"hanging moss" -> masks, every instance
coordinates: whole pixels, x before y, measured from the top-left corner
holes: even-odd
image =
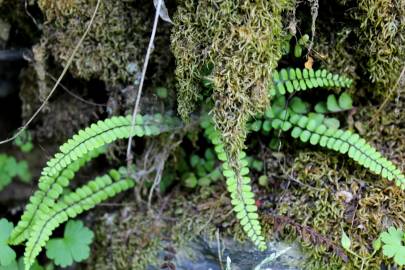
[[[174,27],[172,37],[172,49],[177,61],[176,74],[178,82],[178,112],[185,120],[196,107],[196,102],[202,99],[202,91],[198,82],[203,71],[208,66],[212,65],[213,69],[210,75],[213,85],[212,99],[214,103],[213,114],[215,123],[224,136],[228,152],[236,152],[243,147],[246,134],[245,124],[248,118],[262,111],[268,104],[267,93],[268,79],[272,70],[276,65],[281,56],[281,43],[285,37],[282,22],[282,12],[292,7],[293,1],[269,1],[265,0],[255,1],[211,0],[197,1],[191,0],[179,1],[179,6],[174,19]]]

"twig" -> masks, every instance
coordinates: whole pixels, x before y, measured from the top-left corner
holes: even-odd
[[[218,258],[221,270],[224,270],[223,262],[222,261],[221,250],[220,233],[218,228],[216,231],[216,234],[217,246]]]
[[[82,44],[85,38],[89,32],[93,23],[101,2],[101,0],[98,0],[94,11],[92,15],[91,19],[87,28],[77,44],[68,60],[68,61],[57,81],[48,95],[41,105],[28,121],[11,137],[7,139],[0,141],[0,145],[1,144],[7,143],[12,141],[16,138],[22,133],[41,111],[45,106],[55,91],[62,80],[68,69],[73,61],[75,55]]]
[[[39,31],[40,30],[43,28],[38,24],[38,23],[36,19],[33,16],[28,10],[28,1],[26,0],[25,1],[24,5],[26,14],[29,16]]]
[[[139,104],[142,92],[144,81],[146,74],[147,69],[150,56],[152,52],[155,37],[158,23],[162,0],[159,0],[156,9],[155,17],[151,35],[144,62],[139,86],[136,100],[133,111],[131,122],[131,129],[130,136],[128,140],[127,155],[126,153],[128,172],[129,172],[132,162],[133,157],[131,151],[133,137],[132,134],[134,129],[136,116],[138,111]]]

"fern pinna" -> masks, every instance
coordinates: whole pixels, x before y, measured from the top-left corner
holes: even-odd
[[[291,131],[292,138],[298,138],[302,141],[328,148],[344,154],[348,153],[349,157],[370,170],[390,180],[395,180],[396,185],[403,189],[405,188],[405,176],[395,167],[392,162],[383,157],[380,153],[357,134],[339,129],[337,124],[338,120],[326,117],[320,113],[311,113],[307,111],[307,105],[298,97],[293,98],[291,103],[287,106],[285,95],[320,87],[348,87],[353,83],[351,79],[330,72],[324,69],[320,70],[290,68],[275,71],[271,79],[272,83],[269,89],[269,97],[272,101],[272,105],[266,111],[264,115],[264,121],[260,121],[261,125],[256,125],[256,132],[262,128],[267,133],[273,128],[282,131]],[[219,132],[215,129],[214,124],[210,118],[204,118],[201,124],[205,131],[206,137],[214,144],[218,159],[224,162],[222,167],[223,173],[227,180],[226,184],[231,196],[231,200],[237,218],[248,236],[260,250],[266,250],[266,246],[259,221],[253,193],[251,189],[246,160],[243,158],[247,155],[242,151],[238,159],[230,159],[224,149]],[[336,98],[332,94],[330,103],[334,104],[330,111],[335,112],[346,109],[345,107],[337,104]],[[343,93],[338,101],[345,100],[347,94]]]
[[[304,91],[308,89],[316,88],[321,87],[348,87],[352,84],[352,80],[344,76],[340,76],[339,74],[334,74],[330,72],[325,69],[316,70],[304,68],[305,69],[293,68],[284,69],[284,68],[279,71],[274,71],[272,75],[271,82],[269,89],[269,97],[271,98],[278,95],[284,95],[287,93],[293,93],[299,91]]]
[[[127,180],[120,181],[115,184],[111,183],[108,176],[89,184],[70,193],[62,199],[58,200],[63,191],[80,167],[103,152],[106,145],[116,140],[127,138],[131,135],[140,137],[157,135],[181,124],[174,118],[158,114],[153,115],[137,116],[135,126],[131,129],[131,116],[123,117],[113,117],[96,123],[85,129],[80,131],[60,147],[60,151],[52,159],[47,162],[47,166],[42,171],[38,186],[39,190],[32,196],[20,221],[13,231],[9,241],[12,244],[18,244],[28,239],[24,258],[26,270],[28,270],[41,250],[52,232],[59,224],[76,215],[95,206],[98,202],[102,201],[114,195],[118,192],[129,188],[133,185]],[[94,193],[97,197],[89,196],[90,200],[85,200],[89,195]]]

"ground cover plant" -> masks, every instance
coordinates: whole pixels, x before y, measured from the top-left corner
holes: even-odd
[[[8,14],[0,22],[5,30],[0,36],[0,125],[1,132],[0,153],[1,256],[0,269],[47,269],[78,265],[87,269],[145,269],[150,265],[171,269],[176,267],[176,251],[188,240],[204,234],[220,243],[222,237],[232,237],[252,244],[251,251],[277,258],[285,252],[268,255],[269,240],[299,241],[306,258],[302,269],[373,269],[403,265],[403,191],[405,187],[403,126],[404,52],[404,10],[398,2],[370,1],[270,1],[192,0],[141,2],[68,1],[64,4],[42,0],[20,3],[4,0],[0,2],[0,14]],[[168,236],[174,248],[163,248]],[[170,250],[170,256],[158,257],[162,250]],[[218,247],[218,265],[225,262]]]

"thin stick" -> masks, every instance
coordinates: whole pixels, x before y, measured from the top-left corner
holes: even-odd
[[[222,261],[221,250],[220,233],[218,228],[216,231],[216,234],[217,246],[218,258],[221,270],[224,270],[223,262]]]
[[[146,54],[143,66],[141,78],[138,90],[137,97],[134,107],[131,122],[131,129],[130,136],[128,140],[127,155],[126,153],[128,172],[129,172],[131,164],[132,164],[133,157],[131,151],[133,137],[133,133],[134,129],[136,116],[138,111],[139,104],[142,92],[144,81],[146,74],[147,69],[150,56],[152,52],[153,46],[154,41],[156,33],[159,17],[162,0],[159,0],[157,6],[156,5],[156,10],[153,27]]]
[[[85,32],[82,36],[77,44],[68,60],[67,64],[66,65],[54,86],[49,94],[41,105],[28,121],[20,128],[19,128],[18,132],[11,137],[2,141],[0,141],[0,145],[1,144],[7,143],[12,141],[20,135],[36,117],[41,111],[45,106],[57,88],[59,84],[62,80],[68,69],[73,61],[73,59],[78,50],[82,44],[85,38],[89,32],[91,27],[93,23],[101,2],[101,0],[98,0],[90,21],[88,26]]]

